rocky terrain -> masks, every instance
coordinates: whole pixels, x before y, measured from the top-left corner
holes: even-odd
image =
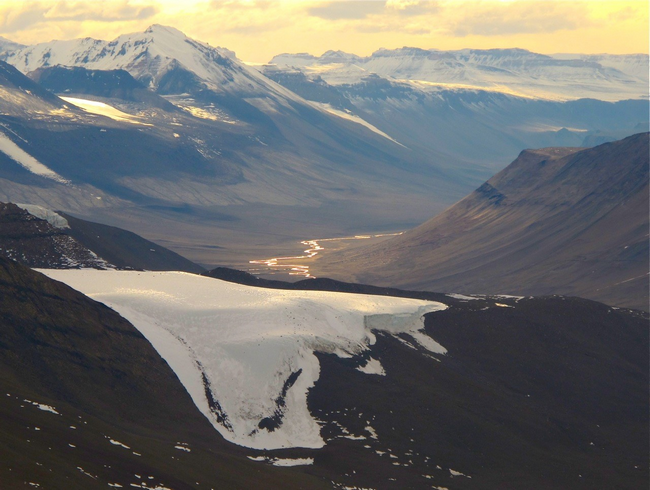
[[[35,205],[16,205],[12,203],[0,203],[0,255],[33,268],[83,268],[116,269],[179,270],[191,272],[201,272],[202,268],[177,254],[128,231],[79,219],[61,212],[57,213]]]

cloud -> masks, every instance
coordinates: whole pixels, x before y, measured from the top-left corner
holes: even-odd
[[[381,47],[410,46],[445,49],[507,47],[516,46],[540,52],[647,52],[648,18],[647,1],[609,0],[383,0],[379,1],[283,0],[117,0],[0,0],[0,34],[23,44],[87,36],[111,40],[123,33],[140,32],[153,23],[175,26],[193,38],[234,49],[244,60],[266,61],[279,52],[307,51],[317,54],[330,49],[340,49],[365,55]]]
[[[440,11],[440,6],[438,1],[401,0],[387,0],[386,5],[387,9],[391,10],[395,13],[401,16],[417,16],[434,14]]]
[[[278,5],[278,1],[274,2],[269,0],[211,0],[210,4],[210,8],[217,9],[240,10],[268,10],[268,9]]]
[[[158,11],[157,5],[153,3],[147,4],[133,4],[128,0],[123,0],[115,2],[80,2],[60,1],[55,3],[51,2],[28,2],[20,4],[12,2],[0,4],[0,33],[12,33],[31,28],[41,30],[41,24],[46,23],[52,24],[57,23],[82,22],[94,21],[105,22],[118,22],[136,20],[144,20],[155,16]]]
[[[44,21],[47,9],[39,8],[38,4],[31,3],[21,4],[21,8],[9,9],[4,9],[0,17],[0,32],[5,33],[13,33]]]
[[[384,1],[369,1],[340,1],[330,2],[312,7],[307,9],[309,15],[329,20],[352,19],[363,19],[373,14],[378,14],[383,12],[386,6]]]
[[[137,5],[131,4],[129,0],[124,0],[116,2],[72,2],[64,1],[58,2],[51,8],[47,12],[46,17],[51,20],[56,21],[65,21],[69,20],[82,21],[92,20],[110,22],[114,21],[135,20],[142,20],[153,17],[158,11],[158,7],[153,4],[146,5],[138,4]]]
[[[590,23],[586,4],[581,3],[561,2],[544,2],[516,1],[508,3],[498,4],[492,3],[476,5],[476,10],[467,13],[453,24],[449,26],[450,34],[461,37],[472,35],[487,36],[497,36],[538,33],[551,33],[563,30],[572,30],[587,27]]]

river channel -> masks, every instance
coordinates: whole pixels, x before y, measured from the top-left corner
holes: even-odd
[[[404,232],[398,232],[394,233],[389,233],[369,235],[358,235],[346,237],[317,239],[300,241],[300,244],[307,247],[301,255],[280,257],[275,257],[264,259],[249,260],[250,267],[247,272],[259,276],[287,276],[294,279],[315,278],[310,272],[310,262],[319,254],[325,253],[343,242],[358,240],[365,240],[382,239],[393,236],[401,235]]]

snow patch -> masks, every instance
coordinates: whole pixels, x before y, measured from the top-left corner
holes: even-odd
[[[330,104],[315,102],[310,102],[318,108],[326,112],[344,119],[354,122],[363,126],[375,133],[385,138],[402,147],[407,148],[407,147],[397,141],[384,132],[379,129],[375,126],[366,121],[357,115],[336,109],[334,109]]]
[[[376,431],[372,426],[369,425],[365,427],[365,430],[369,433],[371,438],[375,440],[378,440],[378,435]]]
[[[411,299],[330,292],[277,290],[251,287],[187,273],[77,270],[41,270],[50,277],[63,282],[114,309],[135,325],[173,369],[199,408],[226,439],[234,443],[257,449],[300,447],[320,448],[324,445],[319,426],[307,409],[307,392],[319,377],[320,367],[314,352],[360,354],[376,341],[372,329],[417,335],[423,327],[422,315],[427,312],[447,309],[444,304]],[[447,352],[444,348],[431,339],[433,352]],[[419,334],[418,341],[424,343],[425,334]]]
[[[87,476],[88,476],[93,479],[97,480],[98,477],[89,473],[90,472],[85,471],[82,467],[78,466],[77,469],[82,473]]]
[[[471,478],[471,476],[469,476],[453,469],[449,468],[449,471],[452,476],[461,476],[472,479]]]
[[[70,182],[40,162],[23,150],[3,133],[0,131],[0,151],[7,155],[10,158],[27,170],[42,177],[50,179],[63,184],[69,184]]]
[[[131,449],[130,447],[116,440],[109,438],[109,442],[113,445],[116,445],[122,447],[126,449]]]
[[[113,120],[135,124],[150,126],[153,125],[140,122],[137,117],[122,111],[105,103],[91,100],[69,97],[59,97],[62,99],[90,113],[107,117]]]
[[[254,456],[246,456],[252,461],[269,463],[275,466],[285,467],[289,467],[307,465],[313,465],[315,459],[311,458],[274,458],[262,456],[252,457]]]
[[[23,401],[27,403],[29,403],[36,407],[40,410],[48,412],[59,415],[61,415],[54,407],[49,405],[43,404],[25,399]]]
[[[46,221],[55,228],[64,229],[69,229],[70,227],[66,219],[53,211],[38,205],[14,203],[20,208],[26,211],[33,216]]]
[[[315,459],[311,458],[299,458],[291,459],[285,458],[283,459],[277,458],[271,463],[275,466],[288,467],[306,465],[313,465]]]
[[[469,301],[470,300],[477,300],[481,298],[479,298],[465,295],[456,293],[449,293],[445,295],[447,296],[456,299]]]
[[[384,369],[379,360],[373,359],[375,358],[370,358],[365,365],[357,367],[356,369],[366,374],[372,374],[376,375],[385,376],[386,374]]]

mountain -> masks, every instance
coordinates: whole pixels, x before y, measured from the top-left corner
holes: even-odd
[[[189,38],[176,29],[155,25],[143,32],[123,35],[112,41],[86,39],[55,41],[6,51],[1,57],[64,97],[57,110],[30,99],[34,106],[27,119],[19,116],[0,121],[7,140],[69,184],[33,178],[0,153],[0,200],[31,203],[135,231],[202,264],[241,264],[314,236],[393,231],[416,225],[465,195],[526,148],[545,146],[579,146],[591,136],[607,139],[625,136],[647,128],[648,100],[609,102],[583,99],[566,103],[512,95],[488,86],[480,88],[439,85],[372,74],[360,67],[357,57],[338,52],[326,54],[342,70],[336,85],[329,70],[311,72],[274,66],[258,70],[239,61],[233,53]],[[505,52],[491,57],[514,58],[527,56]],[[470,133],[474,144],[466,144]]]
[[[51,211],[41,207],[29,205],[18,206],[10,203],[0,203],[0,256],[15,260],[29,267],[54,268],[96,268],[105,269],[115,267],[71,236],[70,235],[68,222],[61,216]]]
[[[336,258],[320,259],[313,267],[314,273],[343,278],[353,277],[368,283],[409,288],[497,294],[568,294],[595,299],[614,305],[648,309],[648,132],[589,149],[557,148],[525,151],[509,166],[451,208],[418,227],[390,240],[373,246],[355,249]]]
[[[648,481],[647,460],[648,316],[640,312],[615,308],[579,298],[553,297],[540,298],[471,296],[399,291],[373,287],[311,279],[298,286],[274,282],[272,289],[234,284],[232,280],[255,280],[238,272],[220,269],[209,275],[230,278],[231,282],[182,273],[110,271],[44,271],[122,313],[148,339],[176,373],[199,409],[225,439],[238,443],[257,465],[296,465],[286,474],[315,476],[328,486],[367,488],[503,488],[523,485],[527,488],[641,487]],[[184,441],[194,454],[195,441],[186,437]],[[234,456],[243,450],[232,445]]]
[[[367,75],[349,83],[328,83],[325,74],[318,72],[312,74],[296,69],[269,65],[261,68],[266,75],[302,96],[319,104],[341,117],[353,118],[370,123],[414,151],[435,155],[448,172],[464,172],[455,162],[467,160],[498,170],[504,160],[511,159],[524,148],[550,146],[582,146],[593,137],[621,138],[648,128],[648,103],[643,100],[611,102],[583,99],[560,102],[543,99],[519,97],[498,91],[423,85],[412,81],[399,81],[373,74]],[[470,134],[472,144],[466,144]]]
[[[72,185],[65,186],[48,185],[41,193],[15,184],[15,177],[0,173],[0,197],[6,201],[27,202],[130,228],[155,239],[170,234],[189,237],[197,244],[190,252],[195,260],[202,260],[225,248],[241,254],[240,243],[256,243],[259,225],[274,240],[293,240],[309,226],[316,230],[316,213],[335,226],[355,227],[369,222],[374,226],[393,226],[377,213],[376,202],[402,202],[393,221],[413,221],[412,215],[424,215],[425,209],[437,208],[475,179],[467,169],[478,167],[474,162],[458,162],[465,172],[437,164],[428,154],[413,152],[372,126],[344,119],[298,96],[235,59],[232,53],[191,40],[176,30],[155,26],[143,33],[123,36],[112,42],[85,40],[46,43],[11,52],[5,58],[57,90],[63,98],[58,113],[34,100],[34,117],[6,119],[3,131],[19,149]],[[126,79],[117,70],[124,69],[149,91],[153,106],[114,97],[133,98]],[[278,234],[278,223],[250,221],[251,209],[265,205],[271,216],[282,216],[287,229]],[[84,67],[88,72],[51,68],[54,63]],[[159,110],[161,96],[178,110]],[[440,189],[433,200],[428,192],[431,187]],[[116,86],[109,91],[98,78]],[[7,172],[16,167],[7,161]]]
[[[133,487],[189,489],[199,486],[209,488],[325,488],[323,481],[298,470],[289,471],[251,461],[246,450],[225,442],[195,408],[189,395],[170,368],[138,330],[112,310],[61,284],[14,262],[0,258],[0,382],[1,390],[0,473],[3,489],[28,487],[81,489]]]
[[[128,231],[79,219],[61,212],[56,212],[34,205],[17,205],[10,203],[0,203],[0,255],[17,261],[30,267],[43,268],[106,268],[160,270],[180,270],[190,272],[202,272],[202,268],[177,254]]]
[[[381,49],[366,57],[327,52],[320,57],[286,54],[275,56],[270,62],[274,64],[294,66],[317,73],[331,83],[342,83],[341,74],[346,68],[353,78],[358,71],[350,70],[354,67],[368,74],[375,74],[397,80],[413,80],[441,86],[464,86],[468,88],[479,88],[519,94],[524,96],[566,100],[586,98],[614,101],[629,99],[648,98],[648,55],[544,55],[521,49],[490,49],[486,50],[468,49],[449,51],[405,47],[393,50]]]
[[[18,43],[15,42],[1,36],[0,37],[0,53],[9,52],[19,49],[21,49],[25,47],[25,45]]]

